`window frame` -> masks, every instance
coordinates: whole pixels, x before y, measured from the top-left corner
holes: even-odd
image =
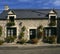
[[[12,21],[11,17],[14,18],[14,17],[15,16],[9,16],[9,20],[10,22],[14,22],[14,19]]]
[[[16,31],[17,33],[17,28],[15,27],[13,28],[7,28],[7,36],[13,36],[17,35]],[[15,35],[14,33],[15,30]]]
[[[57,31],[56,31],[57,28],[56,27],[52,27],[50,28],[50,27],[44,28],[44,33],[45,33],[45,36],[53,36],[53,35],[57,35]],[[52,33],[54,33],[52,34]],[[52,31],[53,31],[53,32]],[[55,33],[56,33],[56,34]]]

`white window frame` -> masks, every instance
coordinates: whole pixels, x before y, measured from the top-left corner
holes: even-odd
[[[11,36],[13,36],[13,29],[11,29]]]
[[[50,20],[51,16],[56,16],[56,20],[57,18],[57,14],[53,13],[49,13],[49,18],[48,23],[50,23]],[[53,10],[52,9],[52,11],[53,11]]]
[[[8,19],[12,16],[14,16],[15,19],[16,17],[16,15],[8,15],[7,19]]]
[[[51,29],[49,29],[49,36],[51,36]]]
[[[45,29],[45,36],[47,36],[47,29]]]
[[[28,36],[28,40],[30,40],[30,31],[29,30],[32,29],[36,29],[36,38],[37,36],[37,27],[29,27],[28,30]]]
[[[8,36],[10,36],[10,28],[8,31]]]

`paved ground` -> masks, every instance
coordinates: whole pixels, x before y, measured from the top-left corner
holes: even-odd
[[[46,44],[48,43],[44,44],[37,44],[31,45],[33,44],[27,44],[21,45],[13,43],[12,44],[10,43],[8,44],[4,43],[4,44],[0,46],[0,54],[60,54],[60,44]]]
[[[50,44],[46,43],[34,44],[22,44],[10,43],[4,43],[4,44],[0,46],[1,47],[32,47],[43,46],[59,46],[60,48],[60,44]]]
[[[37,47],[27,48],[21,47],[23,48],[19,48],[15,47],[17,48],[9,48],[11,49],[7,48],[3,49],[0,48],[0,54],[60,54],[60,47]]]

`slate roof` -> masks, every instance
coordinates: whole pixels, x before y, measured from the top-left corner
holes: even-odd
[[[42,18],[48,18],[47,14],[48,16],[48,13],[52,10],[50,9],[11,9],[7,10],[4,10],[0,15],[0,19],[7,19],[8,12],[11,10],[12,11],[16,14],[16,18],[18,19],[23,18],[28,18],[26,19],[30,18],[34,18],[33,19],[37,18],[41,19]],[[58,17],[60,17],[60,9],[55,9],[55,13],[56,12]]]

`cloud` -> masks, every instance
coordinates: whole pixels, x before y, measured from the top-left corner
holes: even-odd
[[[0,2],[0,5],[13,5],[18,3],[19,2],[15,2],[3,1],[4,2]]]
[[[39,0],[17,0],[20,2],[25,2],[36,3],[41,3],[43,1]]]
[[[53,2],[54,6],[60,6],[60,0],[56,0]]]
[[[0,9],[1,7],[1,6],[5,5],[5,4],[10,6],[10,7],[14,8],[18,7],[19,8],[44,8],[49,9],[47,8],[52,8],[57,7],[55,8],[59,7],[60,9],[59,5],[60,7],[60,0],[0,0]]]
[[[20,2],[31,2],[33,0],[17,0]]]

